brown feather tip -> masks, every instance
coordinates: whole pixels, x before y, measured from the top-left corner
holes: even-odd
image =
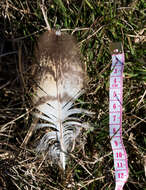
[[[68,79],[67,76],[72,76],[73,78],[74,85],[79,85],[81,90],[85,85],[86,82],[85,82],[87,78],[85,70],[85,65],[81,62],[80,55],[80,51],[77,45],[76,41],[74,37],[70,35],[65,33],[60,34],[62,33],[59,31],[47,31],[42,34],[38,40],[35,49],[35,67],[34,78],[38,84],[39,84],[46,80],[46,78],[50,78],[48,79],[54,81],[62,79],[62,75],[66,76],[66,80]]]

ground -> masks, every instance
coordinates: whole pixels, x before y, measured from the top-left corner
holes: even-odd
[[[115,42],[120,41],[123,43],[125,56],[123,100],[123,140],[128,155],[129,177],[128,181],[124,187],[124,190],[141,190],[146,189],[144,168],[146,168],[146,135],[144,129],[146,125],[146,54],[145,47],[146,37],[144,33],[145,29],[145,13],[146,5],[144,0],[103,1],[97,0],[46,0],[45,4],[47,11],[48,22],[52,28],[58,28],[75,36],[81,49],[82,60],[87,68],[88,78],[88,84],[85,90],[85,94],[77,101],[83,107],[95,113],[90,119],[83,115],[81,119],[87,121],[92,125],[91,130],[83,131],[81,136],[82,146],[77,145],[68,162],[66,172],[62,173],[57,166],[51,164],[41,156],[36,156],[35,149],[37,143],[40,136],[38,133],[33,134],[25,147],[21,146],[31,125],[32,121],[31,108],[31,99],[32,93],[30,71],[33,64],[33,51],[35,42],[37,38],[42,32],[46,30],[46,24],[40,6],[41,1],[37,0],[4,0],[0,2],[0,189],[11,190],[22,189],[60,190],[64,189],[81,190],[114,190],[114,176],[113,157],[110,143],[109,132],[109,80],[111,61],[111,55],[109,49],[110,42]]]

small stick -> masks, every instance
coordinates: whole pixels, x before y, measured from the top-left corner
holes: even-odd
[[[23,93],[24,95],[24,89],[26,89],[25,81],[23,76],[23,72],[22,61],[22,45],[20,45],[18,51],[18,65],[20,77],[21,80],[20,80],[22,84]]]
[[[40,4],[40,7],[42,11],[45,22],[47,27],[48,31],[51,31],[51,28],[48,22],[47,15],[46,11],[44,10],[45,6],[44,4],[44,0],[42,0],[42,4]]]
[[[33,123],[31,125],[21,145],[22,149],[23,148],[27,145],[28,142],[31,137],[35,127],[38,122],[39,119],[37,118],[35,118]]]

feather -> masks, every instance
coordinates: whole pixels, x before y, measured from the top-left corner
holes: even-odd
[[[83,88],[85,84],[86,77],[85,68],[83,64],[80,60],[80,55],[74,38],[67,34],[61,34],[60,32],[50,31],[42,34],[39,39],[37,45],[35,49],[35,58],[36,62],[34,72],[34,78],[37,84],[34,89],[33,103],[36,105],[36,109],[40,112],[38,113],[34,113],[34,116],[45,121],[42,123],[38,123],[35,129],[48,128],[48,131],[44,135],[40,141],[39,145],[37,147],[37,152],[47,151],[50,157],[54,163],[57,162],[64,170],[66,163],[67,157],[67,153],[71,150],[75,140],[79,134],[81,129],[85,126],[76,115],[83,113],[90,114],[88,111],[80,108],[74,108],[74,103],[77,98],[83,94]]]

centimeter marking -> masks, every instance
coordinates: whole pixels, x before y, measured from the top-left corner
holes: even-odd
[[[112,147],[114,160],[115,176],[115,181],[116,183],[115,190],[122,190],[128,178],[128,163],[127,156],[123,142],[122,137],[122,116],[123,88],[123,79],[124,59],[124,53],[120,52],[116,52],[115,54],[113,51],[112,56],[112,62],[110,78],[110,87],[109,92],[110,90],[109,97],[109,125],[111,141],[111,145]],[[118,51],[118,48],[114,50]]]

